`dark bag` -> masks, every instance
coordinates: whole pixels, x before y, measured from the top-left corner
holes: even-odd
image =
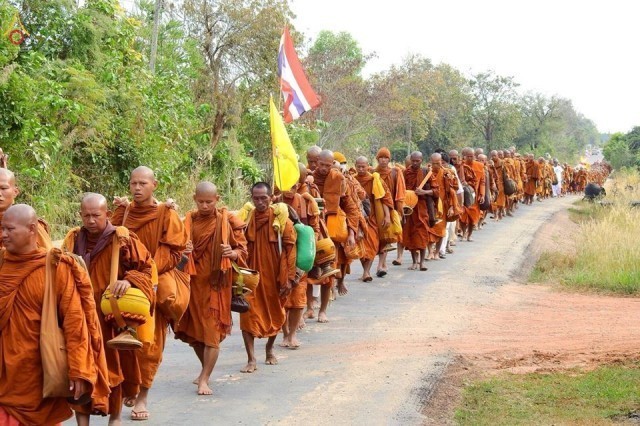
[[[557,176],[554,172],[553,177],[552,184],[554,185],[558,185],[558,181]]]
[[[236,294],[232,295],[231,304],[231,311],[239,313],[246,313],[250,308],[250,306],[247,300],[241,295],[234,295]]]
[[[485,170],[485,194],[484,201],[483,203],[479,205],[480,210],[485,211],[490,210],[491,208],[491,198],[490,181],[489,172]]]
[[[471,186],[467,184],[463,184],[463,189],[464,193],[463,202],[464,206],[468,208],[472,206],[475,202],[475,191]]]

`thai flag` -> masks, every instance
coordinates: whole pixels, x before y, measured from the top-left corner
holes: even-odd
[[[278,58],[278,74],[280,78],[280,85],[285,104],[284,105],[284,119],[287,124],[298,118],[306,112],[320,105],[320,101],[307,79],[299,59],[295,51],[294,46],[288,28],[285,28],[280,43]]]

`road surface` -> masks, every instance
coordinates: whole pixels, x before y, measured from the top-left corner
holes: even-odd
[[[333,425],[338,424],[421,424],[427,420],[421,412],[440,376],[454,355],[446,349],[432,344],[435,340],[464,330],[474,309],[492,303],[495,291],[501,285],[512,280],[526,256],[525,251],[539,226],[559,210],[567,207],[579,197],[574,196],[520,207],[515,218],[507,218],[500,223],[490,223],[481,231],[474,234],[475,243],[458,242],[455,253],[444,260],[428,262],[429,272],[407,271],[408,253],[402,266],[392,266],[388,277],[365,284],[357,280],[361,269],[356,263],[348,280],[350,295],[341,297],[329,307],[329,324],[310,322],[300,335],[304,346],[294,351],[277,347],[278,366],[263,365],[264,340],[257,341],[258,369],[255,374],[243,374],[238,371],[247,362],[238,326],[221,346],[221,354],[212,378],[213,397],[197,396],[195,386],[190,382],[200,373],[197,358],[189,347],[169,336],[164,360],[150,396],[148,425],[289,424]],[[128,421],[129,408],[124,408],[125,424],[140,423]],[[93,418],[92,424],[106,424],[106,419]],[[234,324],[240,320],[234,315]]]

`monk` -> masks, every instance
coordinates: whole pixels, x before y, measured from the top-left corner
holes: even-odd
[[[391,154],[388,148],[382,146],[376,155],[378,165],[375,170],[380,176],[390,190],[392,198],[394,202],[394,208],[398,215],[402,218],[403,214],[405,191],[406,189],[403,172],[400,168],[390,165]],[[402,236],[399,237],[393,241],[382,241],[384,245],[379,254],[379,260],[376,275],[383,278],[387,273],[387,267],[386,263],[387,253],[393,249],[392,243],[402,242]]]
[[[246,231],[246,237],[248,245],[248,267],[260,272],[260,282],[255,292],[245,296],[250,305],[250,310],[240,315],[240,326],[248,359],[247,364],[240,372],[253,373],[257,368],[254,346],[254,338],[267,338],[265,365],[276,365],[278,361],[272,349],[279,331],[285,322],[286,316],[284,306],[287,297],[296,283],[296,233],[289,218],[278,232],[274,227],[274,222],[278,220],[275,211],[271,208],[272,192],[270,185],[264,182],[257,182],[251,189],[252,202],[255,208],[248,220]]]
[[[314,183],[313,173],[317,167],[319,155],[322,150],[319,146],[314,145],[307,150],[306,155],[307,163],[306,167],[308,171],[306,185],[302,185],[309,187],[309,191],[315,198],[321,198],[319,191],[314,193],[312,190],[311,185],[317,189],[317,187]],[[320,285],[309,285],[307,292],[307,310],[303,316],[310,319],[315,317],[315,313],[314,309],[317,308],[317,302],[320,295]]]
[[[434,195],[423,188],[418,188],[423,180],[428,174],[429,170],[422,167],[423,157],[421,151],[414,151],[411,155],[411,166],[404,171],[403,177],[408,189],[415,191],[419,201],[413,210],[412,214],[405,217],[405,222],[403,228],[403,236],[402,238],[404,247],[411,252],[412,260],[412,264],[409,270],[415,270],[426,271],[427,267],[424,264],[427,246],[429,243],[429,217],[427,207],[426,195]]]
[[[300,222],[310,227],[314,230],[316,241],[318,240],[321,234],[320,225],[320,213],[318,205],[314,197],[309,192],[305,183],[308,173],[306,168],[302,163],[298,163],[299,168],[300,178],[298,183],[288,191],[283,192],[283,202],[290,206],[296,213]],[[308,278],[307,273],[300,274],[297,286],[293,287],[291,292],[287,298],[285,305],[287,319],[283,327],[283,340],[280,346],[291,349],[296,349],[300,347],[300,343],[297,336],[297,330],[305,326],[304,320],[302,317],[303,310],[307,305],[307,296]]]
[[[431,190],[426,190],[426,195],[432,196],[436,205],[436,212],[440,215],[433,226],[429,226],[428,230],[429,234],[429,254],[428,259],[435,260],[440,257],[441,249],[443,242],[446,247],[447,223],[446,217],[453,214],[457,207],[457,197],[458,183],[455,174],[449,169],[443,166],[441,153],[433,153],[430,158],[432,175],[429,181]],[[437,208],[441,205],[441,209]]]
[[[387,227],[391,224],[390,211],[395,207],[389,189],[385,183],[380,179],[379,175],[374,175],[368,172],[369,166],[369,162],[366,157],[361,156],[356,159],[355,165],[357,173],[355,177],[367,195],[371,208],[371,212],[366,219],[367,227],[363,240],[363,254],[360,260],[363,267],[363,273],[361,279],[364,283],[372,281],[370,270],[374,259],[381,248],[377,229]],[[379,224],[375,214],[376,208],[376,203],[380,203],[382,207],[383,217]],[[373,190],[376,183],[382,189],[382,193]]]
[[[475,154],[473,148],[465,148],[462,152],[464,162],[463,166],[461,180],[475,190],[476,198],[474,203],[468,207],[464,206],[464,211],[460,218],[461,226],[463,233],[463,238],[470,242],[474,241],[471,236],[480,218],[480,210],[479,205],[484,203],[485,191],[485,174],[483,164],[475,160]]]
[[[115,199],[116,208],[112,220],[113,225],[125,227],[136,234],[152,256],[157,269],[159,286],[165,284],[173,286],[182,285],[176,282],[176,267],[180,261],[187,244],[188,237],[184,226],[177,213],[162,203],[157,202],[153,195],[158,185],[153,170],[141,165],[131,172],[129,186],[133,201],[128,205],[121,199]],[[158,305],[154,315],[155,324],[154,343],[146,343],[138,355],[142,380],[137,393],[137,384],[125,382],[125,386],[132,386],[125,393],[137,395],[131,414],[132,420],[145,420],[149,418],[147,407],[148,394],[161,362],[166,339],[167,327],[171,318],[163,311],[162,306]],[[131,399],[125,399],[125,405],[131,405]],[[161,301],[156,299],[157,304]]]
[[[495,200],[492,204],[495,208],[495,220],[497,221],[502,220],[505,214],[505,210],[507,205],[507,197],[505,193],[504,180],[506,169],[502,159],[499,156],[499,151],[493,149],[490,153],[492,164],[489,168],[493,183],[492,188],[497,193]]]
[[[175,330],[175,337],[191,345],[201,364],[201,371],[196,381],[198,395],[212,395],[213,391],[209,386],[209,381],[219,355],[220,344],[230,332],[232,326],[231,307],[233,272],[230,261],[224,268],[223,259],[227,259],[241,266],[246,266],[247,245],[244,233],[245,225],[243,221],[223,208],[217,206],[220,199],[217,188],[213,183],[204,181],[197,184],[193,198],[197,208],[187,213],[184,221],[190,240],[191,251],[186,250],[184,256],[190,254],[194,263],[192,270],[186,269],[191,275],[191,295],[188,308]]]
[[[111,291],[116,297],[122,297],[131,287],[140,289],[153,305],[155,295],[151,281],[152,260],[147,250],[134,234],[130,234],[126,228],[117,229],[108,221],[111,215],[108,209],[106,198],[100,194],[88,193],[83,197],[80,208],[80,213],[83,225],[68,232],[62,245],[63,249],[82,258],[88,270],[93,289],[92,294],[95,304],[99,307],[103,294],[110,283],[111,254],[115,236],[119,247],[118,276]],[[121,425],[121,412],[123,397],[135,397],[135,395],[123,395],[122,383],[125,379],[120,357],[121,351],[105,347],[106,360],[108,371],[108,382],[111,393],[108,398],[109,425]],[[101,310],[97,309],[101,333],[105,342],[117,336],[118,332],[113,324],[108,324]],[[79,425],[89,424],[89,416],[102,401],[94,400],[93,404],[76,408],[76,416]],[[127,370],[133,373],[133,377],[128,377],[130,381],[140,383],[140,372],[137,358],[134,353],[126,362],[134,362]]]
[[[533,154],[528,153],[526,156],[525,165],[526,181],[524,185],[524,203],[528,205],[532,205],[533,197],[536,195],[537,189],[541,175],[540,169],[537,162],[534,159]]]
[[[345,184],[345,177],[340,171],[333,168],[333,153],[329,150],[323,150],[320,154],[317,168],[312,175],[325,204],[324,214],[327,221],[329,215],[337,215],[338,220],[346,220],[348,236],[346,245],[351,246],[356,245],[355,237],[358,229],[360,213],[358,206],[354,202],[352,194],[348,192],[351,188]],[[342,243],[335,241],[337,257],[336,266],[340,271],[340,275],[337,279],[338,287],[344,286],[344,280],[349,271],[350,260],[346,256]],[[317,322],[325,323],[329,321],[326,312],[330,301],[332,280],[328,280],[330,284],[322,285],[321,290],[321,304]],[[343,211],[346,217],[341,215]]]
[[[21,193],[16,183],[16,179],[14,173],[5,168],[0,168],[0,223],[1,225],[4,212],[15,203],[15,198]],[[52,243],[49,233],[49,227],[47,223],[44,219],[40,218],[38,220],[38,239],[37,241],[39,246],[48,249],[52,247]],[[2,247],[2,243],[0,241],[0,248]]]
[[[474,226],[474,229],[481,230],[486,224],[486,219],[490,210],[493,214],[496,209],[493,201],[497,195],[497,190],[494,181],[493,176],[488,169],[494,164],[485,154],[479,154],[477,157],[477,161],[483,164],[485,175],[485,194],[488,185],[489,190],[489,194],[486,196],[490,197],[491,203],[491,208],[487,210],[480,209],[480,218],[476,226]]]
[[[2,359],[0,367],[0,423],[4,425],[53,425],[71,417],[72,413],[66,399],[57,397],[43,398],[43,369],[40,346],[42,312],[45,292],[47,250],[38,246],[38,218],[32,207],[19,203],[4,211],[2,226],[2,239],[4,247],[0,252],[3,259],[0,269],[0,344]],[[55,270],[51,278],[59,324],[64,337],[68,366],[69,388],[75,400],[92,391],[96,378],[91,336],[88,328],[80,288],[90,289],[91,284],[87,275],[72,258],[57,251],[53,259]]]
[[[402,260],[404,251],[404,247],[401,241],[398,241],[397,246],[396,259],[392,261],[392,265],[398,266],[402,265]],[[405,157],[403,171],[410,167],[411,163],[410,156],[411,158],[410,154]],[[402,220],[404,224],[404,217],[402,216],[401,215],[402,219]]]

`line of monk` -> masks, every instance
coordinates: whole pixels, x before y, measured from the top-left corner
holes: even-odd
[[[514,214],[519,205],[576,192],[590,182],[603,183],[611,169],[604,163],[573,168],[551,159],[518,154],[514,148],[491,151],[487,157],[481,149],[438,150],[425,160],[422,152],[412,152],[402,164],[393,164],[387,147],[377,151],[375,168],[365,156],[356,157],[352,169],[343,154],[313,147],[307,151],[307,165],[299,164],[300,180],[284,192],[262,181],[252,185],[249,202],[235,212],[221,206],[217,187],[212,182],[199,182],[193,196],[195,208],[180,218],[174,201],[159,202],[154,195],[158,185],[154,171],[141,165],[130,173],[129,197],[114,197],[112,214],[106,196],[86,192],[80,203],[81,226],[69,230],[59,248],[53,248],[47,223],[28,205],[14,203],[20,192],[13,172],[0,167],[0,220],[2,227],[0,262],[0,425],[55,425],[75,414],[78,425],[88,425],[92,415],[109,416],[109,425],[121,425],[123,405],[131,408],[131,420],[149,420],[148,397],[162,360],[169,326],[177,339],[191,345],[202,369],[194,382],[197,395],[213,395],[209,382],[225,338],[231,333],[234,303],[249,305],[240,314],[240,327],[248,359],[242,373],[256,373],[255,339],[266,338],[265,365],[278,364],[274,345],[281,330],[284,335],[279,347],[295,350],[302,346],[297,332],[312,318],[327,324],[331,299],[349,293],[344,281],[356,259],[362,264],[361,282],[368,283],[392,273],[386,263],[389,251],[399,252],[392,265],[403,265],[402,251],[410,251],[412,271],[427,271],[426,262],[447,258],[459,238],[468,242],[490,214],[497,221]],[[65,347],[66,368],[46,370],[53,357],[42,349],[49,346],[45,307],[51,307],[58,317],[57,326]],[[308,229],[318,248],[313,267],[302,270],[297,261],[302,235],[295,229]],[[140,313],[120,312],[135,292],[143,303]],[[243,270],[256,275],[256,287],[243,294]],[[64,390],[50,391],[53,373],[63,372]],[[140,349],[118,347],[122,339]],[[329,253],[320,265],[320,249]],[[375,275],[371,273],[376,256],[378,261]]]

